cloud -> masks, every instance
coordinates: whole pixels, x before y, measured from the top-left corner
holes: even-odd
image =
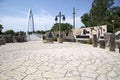
[[[4,29],[3,31],[5,31],[9,29],[12,29],[17,32],[18,31],[27,31],[28,20],[26,15],[26,17],[21,17],[7,16],[1,16],[0,21],[1,24],[3,25]],[[56,22],[54,21],[55,17],[51,15],[45,10],[42,9],[40,12],[40,15],[36,14],[32,14],[34,15],[34,20],[35,30],[47,30],[51,29],[52,25]],[[81,23],[80,17],[78,17],[80,16],[76,17],[76,26],[79,27],[84,24]],[[71,21],[73,21],[72,17],[66,16],[66,21],[63,23],[68,23],[73,24],[73,22]],[[26,13],[24,12],[17,11],[22,14],[27,14],[27,11]]]

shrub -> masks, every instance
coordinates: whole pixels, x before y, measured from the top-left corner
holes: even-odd
[[[92,44],[92,39],[88,39],[90,40],[81,40],[80,42],[84,44]]]
[[[88,40],[80,40],[80,42],[84,44],[88,44]]]
[[[57,41],[57,38],[53,38],[53,41]]]
[[[89,39],[88,44],[92,44],[92,39]]]

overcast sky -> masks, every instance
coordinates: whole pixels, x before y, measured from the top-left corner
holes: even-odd
[[[46,30],[51,29],[52,25],[55,23],[54,19],[57,14],[61,11],[66,17],[66,21],[63,21],[72,24],[72,11],[74,6],[76,9],[76,27],[78,28],[82,26],[83,25],[80,18],[83,14],[89,12],[90,8],[91,8],[91,4],[93,0],[0,0],[0,24],[2,24],[4,28],[4,32],[5,31],[9,29],[13,29],[15,31],[26,31],[27,27],[28,19],[27,20],[28,10],[31,9],[32,9],[34,20],[35,30]],[[120,5],[120,0],[115,0],[115,5]]]

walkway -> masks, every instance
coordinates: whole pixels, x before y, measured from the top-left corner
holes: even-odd
[[[110,52],[108,50],[97,48],[92,47],[91,45],[87,45],[78,43],[73,43],[65,42],[62,44],[57,43],[49,44],[44,44],[39,41],[29,41],[31,42],[21,43],[12,43],[0,46],[0,80],[120,80],[120,53]]]

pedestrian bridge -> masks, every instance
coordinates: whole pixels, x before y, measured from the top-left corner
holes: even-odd
[[[31,33],[33,34],[27,35],[27,41],[40,41],[42,39],[42,35],[35,33]]]

